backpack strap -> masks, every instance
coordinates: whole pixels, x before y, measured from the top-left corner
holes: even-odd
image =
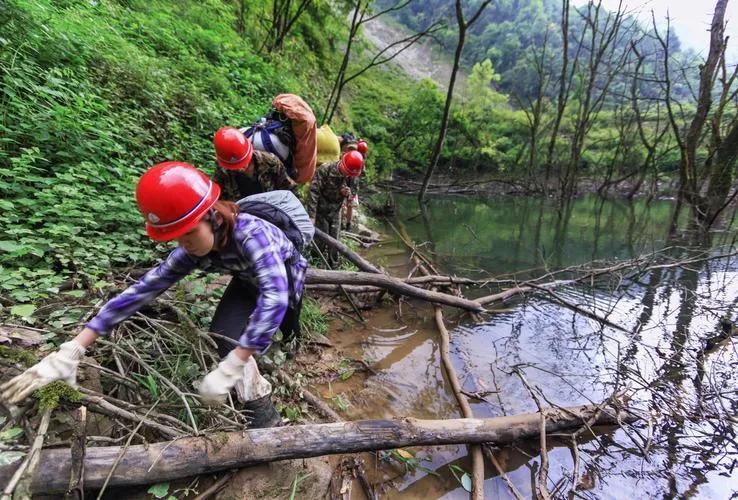
[[[271,137],[271,132],[275,131],[282,128],[282,124],[279,122],[272,122],[260,127],[260,133],[262,142],[268,151],[276,155],[284,164],[288,158],[283,158],[278,151],[272,142]]]
[[[259,138],[266,149],[266,151],[275,155],[281,160],[283,164],[287,163],[288,158],[283,157],[275,146],[271,138],[271,134],[283,128],[284,124],[279,121],[268,121],[266,122],[259,122],[244,130],[243,132],[246,138],[252,141],[252,143],[256,133],[259,133]]]

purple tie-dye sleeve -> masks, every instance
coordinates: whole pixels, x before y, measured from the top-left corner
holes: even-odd
[[[242,241],[242,248],[246,257],[252,264],[252,271],[257,281],[259,290],[255,308],[240,339],[240,345],[246,348],[255,349],[262,354],[271,344],[271,338],[280,326],[289,304],[289,287],[285,265],[279,251],[279,242],[274,232],[279,230],[269,228],[262,222],[253,221],[241,234],[245,235]]]
[[[102,335],[107,335],[114,327],[134,314],[142,307],[154,299],[197,267],[197,260],[185,252],[181,247],[177,247],[169,256],[156,267],[147,272],[138,283],[131,286],[104,305],[95,317],[87,323],[87,327]]]

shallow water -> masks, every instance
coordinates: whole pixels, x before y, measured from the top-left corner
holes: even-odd
[[[557,289],[563,299],[595,312],[627,331],[610,328],[538,295],[512,302],[477,325],[449,310],[445,313],[451,336],[451,355],[465,392],[482,394],[485,400],[471,400],[474,416],[487,417],[535,411],[537,407],[513,370],[517,366],[531,385],[537,386],[550,402],[564,406],[601,402],[617,388],[629,387],[634,393],[631,405],[651,415],[651,424],[642,423],[623,429],[605,429],[579,439],[580,467],[576,494],[572,494],[573,460],[569,442],[548,437],[549,490],[559,496],[594,498],[730,498],[738,488],[738,451],[733,426],[725,417],[738,414],[738,385],[732,376],[738,361],[735,345],[730,340],[705,353],[703,339],[716,335],[720,316],[735,317],[733,309],[738,296],[738,265],[734,259],[715,259],[683,267],[666,267],[641,274],[638,279],[594,288],[580,286]],[[538,199],[506,198],[483,201],[457,198],[434,199],[423,215],[410,197],[398,197],[395,222],[448,273],[464,276],[517,274],[523,278],[597,259],[627,259],[668,246],[685,244],[667,237],[673,206],[667,201],[620,203],[591,197],[576,201],[561,217],[553,204]],[[452,418],[460,415],[441,368],[438,338],[430,307],[411,300],[372,311],[365,326],[347,328],[330,339],[350,357],[365,359],[376,373],[333,383],[330,390],[347,396],[351,403],[345,413],[351,418],[406,416],[425,418]],[[389,498],[465,498],[469,496],[452,474],[449,464],[470,471],[466,446],[442,446],[413,450],[432,474],[420,469],[397,478],[385,494]],[[495,456],[524,497],[533,497],[540,454],[537,440],[499,449]],[[401,277],[409,273],[408,255],[396,238],[371,249],[368,256]],[[513,498],[491,464],[485,463],[485,494],[490,498]],[[732,231],[713,235],[713,246],[731,243]],[[689,250],[672,250],[673,257],[687,258]]]

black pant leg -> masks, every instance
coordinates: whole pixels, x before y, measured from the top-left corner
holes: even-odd
[[[250,317],[256,306],[257,289],[253,286],[233,276],[217,307],[210,326],[210,331],[238,341],[242,334]],[[224,358],[236,345],[215,336],[219,357]]]

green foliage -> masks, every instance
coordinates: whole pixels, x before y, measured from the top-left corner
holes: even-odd
[[[150,494],[155,498],[160,499],[165,497],[168,495],[170,486],[169,483],[159,483],[151,486],[146,492]]]
[[[344,412],[348,410],[351,404],[347,397],[343,394],[337,394],[331,398],[332,401],[337,409]]]
[[[507,171],[515,167],[522,147],[527,142],[524,113],[515,109],[508,104],[508,97],[494,89],[494,84],[502,78],[496,73],[490,60],[486,59],[479,63],[475,64],[468,79],[466,94],[462,104],[457,106],[454,116],[457,128],[462,129],[450,138],[449,147],[455,155],[464,159],[476,170],[489,169],[493,167],[500,171]]]
[[[30,366],[36,363],[38,359],[30,350],[22,349],[16,349],[6,346],[0,345],[0,358],[14,362],[22,363],[26,366]]]
[[[298,485],[304,480],[308,478],[314,474],[315,473],[311,472],[296,476],[292,484],[291,494],[290,495],[289,500],[294,500],[296,497]]]
[[[11,427],[11,428],[4,430],[0,433],[0,442],[13,440],[23,434],[23,429],[19,427]]]
[[[39,407],[43,410],[57,408],[62,402],[77,403],[81,400],[82,394],[65,382],[61,381],[55,381],[35,391],[35,396],[39,401]]]
[[[438,134],[438,129],[441,119],[445,97],[438,88],[435,83],[428,79],[424,79],[412,89],[410,98],[398,112],[398,116],[391,129],[392,140],[389,144],[392,152],[398,159],[403,161],[411,167],[424,169],[428,161]]]
[[[338,373],[340,381],[345,381],[352,377],[355,372],[355,368],[353,366],[353,361],[349,359],[342,359],[338,366]]]
[[[151,164],[168,159],[183,159],[212,174],[212,133],[223,124],[241,125],[255,120],[266,111],[273,96],[282,92],[300,93],[320,113],[342,55],[339,51],[347,35],[346,3],[313,2],[296,24],[279,55],[259,53],[265,30],[256,20],[268,15],[269,5],[251,0],[245,2],[247,20],[242,34],[236,30],[238,5],[221,0],[169,2],[164,0],[108,2],[33,0],[8,0],[0,16],[0,77],[3,81],[0,102],[0,293],[25,308],[14,310],[30,320],[29,305],[57,296],[61,287],[91,290],[108,281],[117,268],[150,264],[165,248],[147,240],[133,196],[136,180]],[[356,80],[346,95],[337,120],[337,129],[353,130],[372,141],[369,180],[396,164],[391,143],[397,113],[410,94],[411,84],[401,72],[381,67]],[[201,327],[210,314],[211,300],[194,311]]]
[[[303,415],[303,411],[300,405],[286,405],[281,407],[280,411],[283,416],[293,423],[297,422],[301,419]]]
[[[37,307],[32,304],[18,304],[20,305],[13,306],[10,311],[11,315],[18,316],[22,318],[27,318],[31,316]]]
[[[392,450],[383,458],[386,460],[391,460],[401,464],[404,468],[406,473],[411,473],[420,470],[428,474],[439,477],[438,473],[422,465],[422,463],[433,461],[427,457],[422,458],[417,456],[412,452],[411,452],[401,448]]]
[[[142,385],[146,388],[151,396],[154,400],[159,398],[159,389],[157,380],[150,374],[145,375],[147,376],[133,375],[139,382]]]
[[[328,331],[328,323],[325,314],[323,314],[320,308],[320,303],[316,300],[306,295],[303,299],[302,310],[301,309],[300,320],[301,328],[307,336],[309,338],[317,336],[325,336]]]
[[[449,469],[455,478],[462,486],[466,491],[471,493],[472,489],[472,481],[470,476],[464,469],[459,466],[455,465],[449,465]]]
[[[211,133],[224,123],[241,124],[253,120],[267,109],[272,96],[283,91],[302,91],[293,71],[268,63],[232,30],[233,6],[221,1],[195,2],[60,2],[11,0],[0,22],[3,34],[2,44],[14,49],[0,51],[0,73],[3,79],[0,120],[0,230],[4,237],[0,244],[0,289],[17,301],[37,300],[56,294],[61,284],[72,278],[83,286],[98,281],[113,268],[152,261],[155,247],[146,239],[132,195],[137,178],[149,165],[165,159],[180,158],[210,170],[212,166]]]

